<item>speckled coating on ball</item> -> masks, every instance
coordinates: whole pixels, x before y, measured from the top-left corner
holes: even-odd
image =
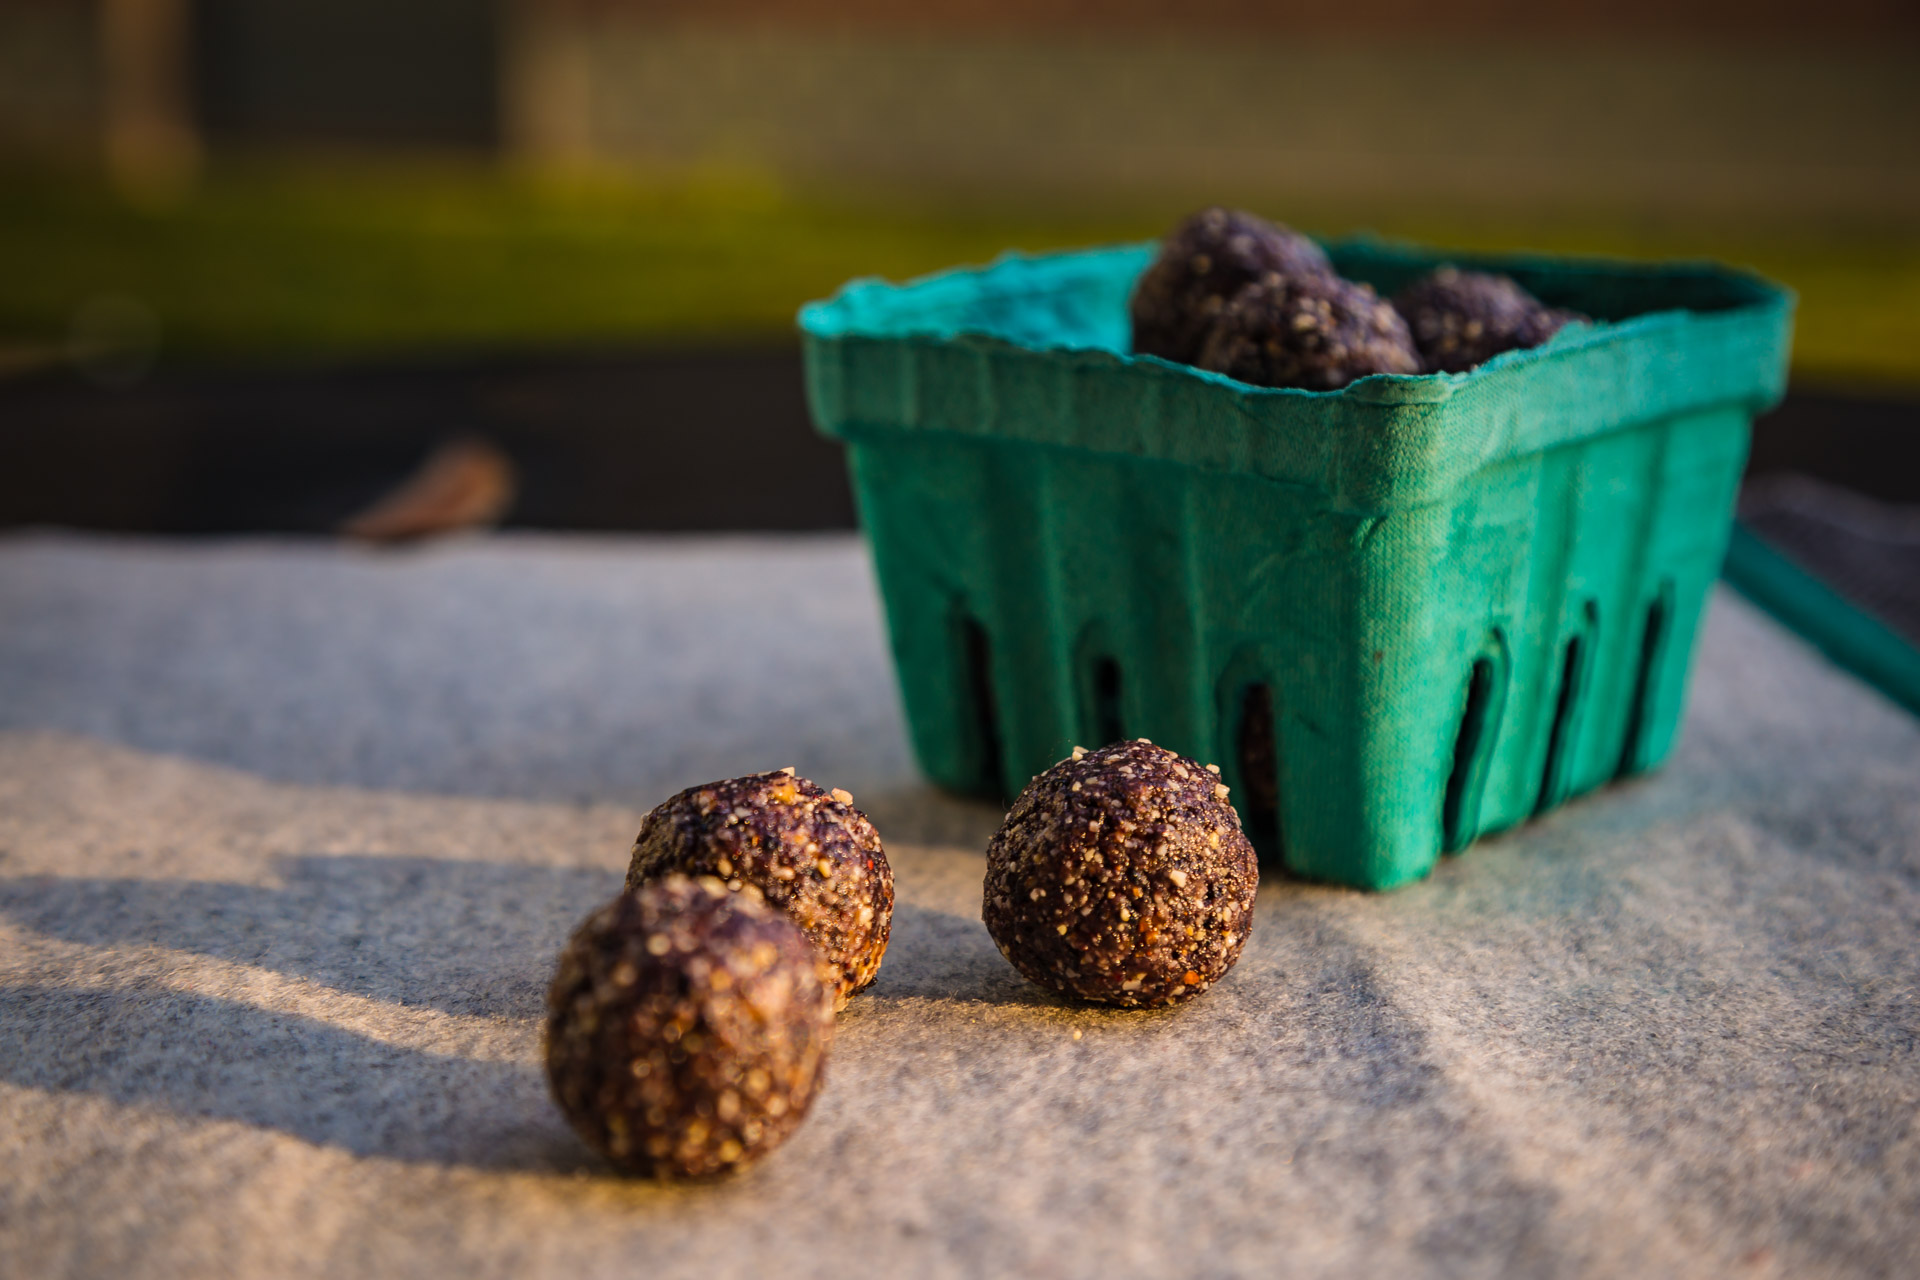
[[[588,1144],[624,1171],[665,1179],[709,1176],[748,1163],[782,1143],[801,1122],[821,1086],[834,1028],[833,976],[794,923],[751,892],[731,893],[717,879],[671,876],[622,894],[587,918],[562,950],[548,997],[546,1060],[551,1092],[568,1121]]]
[[[1544,342],[1568,323],[1588,319],[1580,313],[1548,307],[1508,277],[1444,267],[1414,281],[1393,298],[1396,309],[1405,317],[1426,369],[1431,372],[1463,372],[1507,350],[1531,347]]]
[[[982,918],[1003,954],[1027,979],[1059,993],[1125,1007],[1154,1007],[1188,999],[1205,991],[1234,965],[1249,936],[1258,877],[1257,859],[1215,770],[1141,739],[1076,753],[1039,776],[1022,792],[988,849]]]
[[[893,875],[877,832],[844,790],[827,791],[786,769],[693,786],[656,807],[643,821],[631,855],[627,881],[629,889],[667,873],[714,876],[736,890],[748,885],[758,888],[769,903],[789,914],[837,972],[837,1006],[875,981],[889,940],[894,896]]]
[[[1404,319],[1368,286],[1331,276],[1289,277],[1271,274],[1241,290],[1217,320],[1196,362],[1200,367],[1257,385],[1332,391],[1368,374],[1419,374],[1423,368]]]
[[[1251,214],[1212,206],[1188,217],[1163,241],[1156,258],[1136,282],[1130,301],[1133,352],[1194,364],[1216,319],[1242,287],[1266,275],[1330,275],[1333,269],[1323,250],[1309,238]]]

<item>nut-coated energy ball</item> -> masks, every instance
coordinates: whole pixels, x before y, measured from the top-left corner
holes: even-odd
[[[646,815],[633,848],[627,879],[629,889],[667,873],[714,876],[734,890],[753,885],[774,906],[788,913],[836,971],[838,1006],[875,980],[888,942],[894,898],[893,876],[878,834],[844,790],[826,791],[786,769],[690,787]]]
[[[1164,240],[1156,258],[1136,282],[1130,303],[1133,352],[1193,364],[1217,317],[1242,287],[1269,274],[1292,276],[1332,274],[1331,264],[1319,246],[1305,236],[1247,213],[1212,206],[1188,217]]]
[[[1416,374],[1423,368],[1406,323],[1397,312],[1368,286],[1329,275],[1291,277],[1271,274],[1239,291],[1213,326],[1196,364],[1256,385],[1331,390],[1370,374]]]
[[[546,1055],[551,1092],[568,1121],[586,1142],[624,1171],[660,1178],[701,1177],[742,1165],[780,1145],[801,1122],[821,1085],[834,1027],[833,984],[825,965],[794,923],[751,892],[731,893],[718,879],[671,876],[623,894],[590,916],[566,944],[549,991]]]
[[[1250,933],[1258,873],[1256,858],[1215,771],[1141,739],[1074,754],[1039,776],[1022,793],[989,846],[983,905],[984,923],[1006,957],[1027,979],[1062,994],[1127,1007],[1162,1006],[1201,994],[1235,964]]]
[[[1411,283],[1393,298],[1395,307],[1405,317],[1428,372],[1463,372],[1507,350],[1534,346],[1544,342],[1567,323],[1587,319],[1578,313],[1548,307],[1506,276],[1459,270],[1446,266]]]

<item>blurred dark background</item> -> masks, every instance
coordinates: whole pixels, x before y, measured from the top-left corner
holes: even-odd
[[[1636,0],[1549,6],[1498,0],[1334,6],[1230,0],[932,0],[914,7],[852,0],[0,0],[0,523],[176,533],[336,532],[457,441],[490,457],[495,489],[450,520],[560,529],[804,529],[850,527],[853,515],[837,452],[807,427],[791,319],[799,304],[858,274],[908,275],[999,253],[1151,236],[1199,203],[1234,202],[1321,234],[1370,229],[1446,245],[1729,259],[1789,283],[1802,295],[1791,399],[1757,431],[1753,476],[1804,475],[1894,512],[1920,498],[1920,7],[1876,0],[1804,4]]]

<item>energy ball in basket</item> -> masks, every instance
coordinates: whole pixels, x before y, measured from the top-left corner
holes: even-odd
[[[1196,362],[1201,367],[1259,385],[1331,391],[1370,374],[1416,374],[1423,368],[1407,325],[1396,310],[1367,286],[1333,276],[1286,276],[1272,273],[1239,291],[1215,323]]]
[[[1199,995],[1232,968],[1249,936],[1258,877],[1257,859],[1215,771],[1142,739],[1075,753],[1036,778],[1022,793],[989,846],[983,908],[984,923],[1005,956],[1027,978],[1060,994],[1126,1007],[1162,1006]]]
[[[1530,347],[1543,343],[1567,323],[1587,319],[1579,313],[1547,307],[1507,276],[1443,267],[1411,283],[1394,297],[1394,305],[1407,322],[1428,372],[1463,372],[1507,350]]]
[[[796,925],[750,890],[732,893],[718,880],[670,876],[624,893],[586,919],[563,949],[548,997],[546,1056],[551,1093],[569,1122],[587,1143],[624,1171],[665,1179],[708,1176],[745,1164],[781,1144],[801,1122],[821,1085],[834,1027],[833,975]]]
[[[644,818],[632,854],[626,883],[630,889],[667,873],[714,876],[735,891],[752,885],[774,906],[789,914],[836,971],[838,1007],[875,980],[888,942],[894,897],[893,876],[877,832],[843,790],[826,791],[788,769],[715,782],[685,790],[655,808]]]
[[[1247,213],[1212,206],[1188,217],[1164,240],[1157,257],[1137,281],[1130,301],[1133,351],[1189,364],[1195,361],[1216,318],[1243,286],[1272,273],[1289,276],[1332,275],[1332,266],[1321,248],[1305,236]]]

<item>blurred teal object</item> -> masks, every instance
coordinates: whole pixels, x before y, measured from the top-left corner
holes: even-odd
[[[1362,239],[1329,246],[1337,268],[1386,294],[1440,263],[1507,272],[1547,302],[1595,316],[1536,349],[1507,353],[1464,375],[1370,376],[1334,393],[1262,388],[1128,351],[1127,295],[1152,245],[1005,259],[900,285],[861,280],[801,311],[810,404],[819,429],[844,441],[875,562],[915,750],[927,775],[951,789],[1005,797],[1078,745],[1140,735],[1222,768],[1245,825],[1264,855],[1307,877],[1384,890],[1427,874],[1440,855],[1666,757],[1680,721],[1698,623],[1725,550],[1752,417],[1783,394],[1793,297],[1757,277],[1717,266],[1447,253]]]
[[[1744,595],[1811,642],[1836,663],[1916,714],[1920,714],[1920,651],[1888,625],[1853,604],[1742,524],[1735,525],[1723,569],[1729,582]]]

